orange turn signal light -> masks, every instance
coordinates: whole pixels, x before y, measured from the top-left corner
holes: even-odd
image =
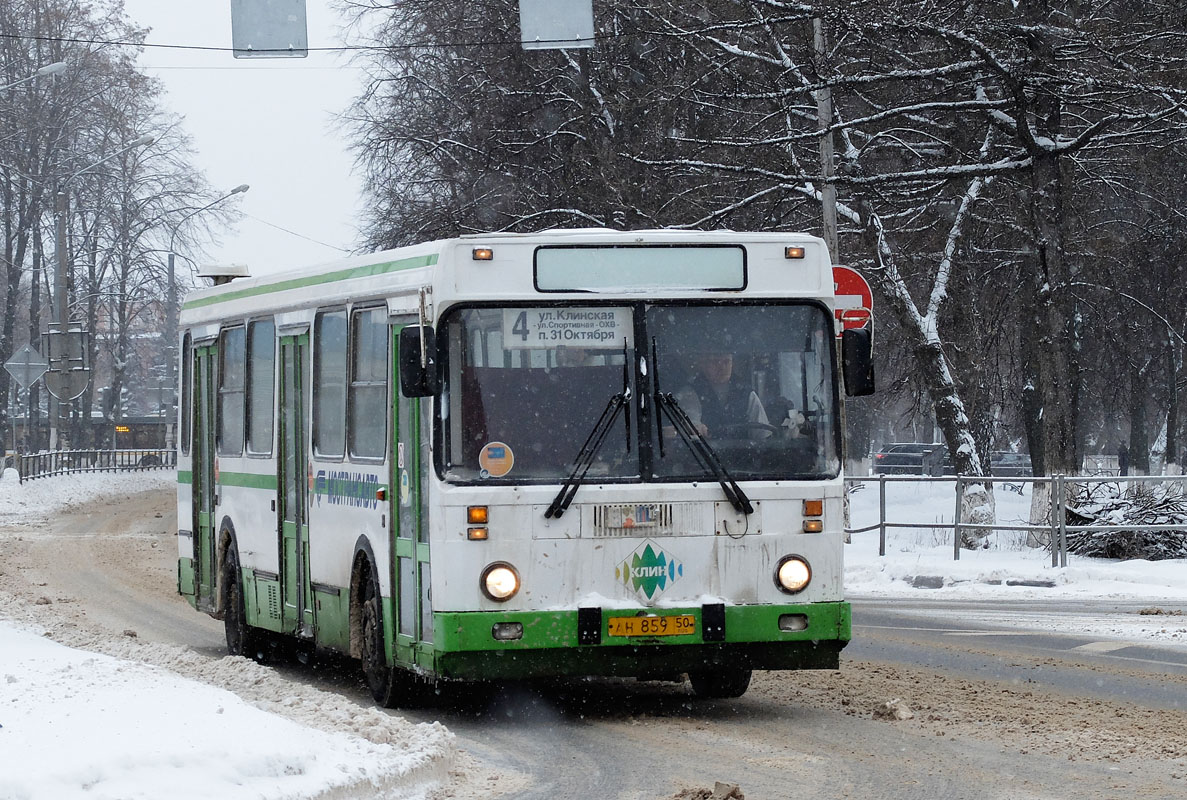
[[[818,517],[823,515],[823,501],[818,499],[816,500],[803,500],[803,516],[808,517]]]
[[[488,507],[484,506],[469,506],[467,509],[467,522],[471,525],[484,525],[488,523]]]
[[[473,260],[480,261],[489,261],[493,259],[493,248],[474,248],[472,252]]]
[[[801,259],[805,258],[806,250],[803,246],[791,246],[789,247],[785,247],[785,259]]]

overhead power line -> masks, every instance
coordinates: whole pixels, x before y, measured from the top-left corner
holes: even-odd
[[[263,224],[281,231],[325,247],[349,254],[351,251],[347,249],[321,241],[260,218],[246,212],[240,211],[242,215]]]
[[[193,45],[145,42],[125,40],[90,39],[22,34],[0,33],[0,39],[18,39],[43,42],[175,50],[235,53],[237,49],[227,46]],[[341,45],[301,48],[308,52],[351,52],[462,48],[498,46],[517,46],[522,43],[518,40],[491,40],[472,42],[435,42],[383,45]],[[592,37],[595,41],[601,41],[643,34],[633,34],[620,33],[599,35]],[[268,53],[287,54],[289,50],[279,49],[275,50],[252,50],[253,55],[258,56]],[[571,42],[567,40],[541,40],[537,43],[562,46]]]

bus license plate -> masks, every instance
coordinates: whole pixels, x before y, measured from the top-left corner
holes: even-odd
[[[688,615],[612,617],[608,619],[608,635],[618,637],[669,636],[695,634],[695,615]]]

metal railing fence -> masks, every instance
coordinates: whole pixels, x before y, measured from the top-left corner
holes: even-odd
[[[1187,475],[1105,476],[999,477],[956,476],[931,477],[879,475],[846,479],[846,485],[876,483],[879,491],[879,522],[859,528],[846,528],[846,535],[879,529],[879,556],[886,556],[886,528],[902,528],[935,529],[946,525],[935,522],[904,522],[887,520],[886,511],[886,483],[955,483],[955,504],[952,524],[954,561],[960,558],[963,531],[1022,531],[1046,537],[1053,567],[1066,567],[1068,563],[1068,549],[1067,538],[1069,533],[1112,530],[1177,531],[1187,530],[1187,521],[1176,524],[1137,524],[1128,522],[1116,524],[1068,525],[1066,502],[1069,484],[1116,484],[1123,486],[1133,483],[1178,483],[1187,495]],[[990,524],[961,522],[961,511],[965,489],[970,484],[1007,484],[1020,490],[1024,484],[1051,484],[1049,520],[1045,525],[1019,522]]]
[[[131,470],[168,469],[176,467],[176,450],[163,448],[159,449],[88,450],[51,451],[17,456],[16,462],[21,484],[30,480],[66,474]]]

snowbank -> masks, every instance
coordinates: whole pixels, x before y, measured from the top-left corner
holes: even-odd
[[[34,633],[0,621],[0,793],[3,798],[305,798],[348,787],[380,791],[417,765],[417,757],[389,744],[377,744],[349,734],[321,731],[254,707],[227,690],[189,680],[158,667],[65,647]]]
[[[0,473],[0,533],[6,525],[35,522],[99,498],[121,497],[129,493],[176,486],[177,472],[173,469],[84,473],[69,474],[34,480],[21,484],[16,470],[9,468]]]
[[[1159,561],[1099,559],[1070,555],[1067,568],[1052,567],[1050,552],[1026,546],[1026,533],[1020,530],[995,532],[988,538],[989,550],[961,550],[959,562],[953,558],[951,521],[954,515],[955,495],[953,482],[887,482],[886,487],[886,516],[888,521],[934,524],[926,528],[888,528],[886,556],[878,556],[879,532],[875,530],[852,535],[852,543],[846,546],[846,592],[851,596],[927,596],[952,599],[1015,598],[1078,598],[1187,602],[1187,559]],[[998,525],[1025,524],[1030,510],[1029,485],[1021,496],[999,485],[995,492]],[[851,528],[864,527],[878,523],[879,503],[877,483],[871,483],[851,495]],[[935,585],[918,577],[942,580],[942,588],[921,588],[916,583]]]

